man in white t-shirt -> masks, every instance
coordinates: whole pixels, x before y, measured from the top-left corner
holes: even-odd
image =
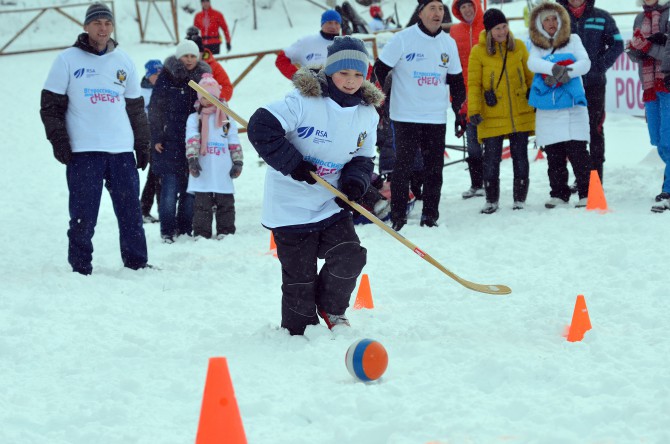
[[[324,64],[327,58],[328,46],[332,44],[335,37],[340,35],[341,29],[342,19],[339,13],[334,10],[326,10],[321,17],[321,29],[319,34],[310,35],[300,39],[287,48],[279,52],[276,59],[275,64],[280,71],[287,79],[291,80],[293,76],[297,71],[299,66],[305,66],[310,65],[319,66]]]
[[[69,210],[70,214],[68,260],[74,272],[86,275],[92,274],[93,237],[98,215],[103,185],[108,189],[119,226],[121,255],[124,266],[135,270],[147,267],[147,248],[140,207],[138,168],[145,169],[149,161],[150,133],[135,65],[126,53],[116,49],[117,43],[110,37],[114,29],[114,18],[109,8],[102,3],[94,3],[87,10],[84,22],[84,30],[73,46],[61,52],[53,64],[42,91],[40,114],[57,160],[66,165],[66,176],[69,193]]]
[[[421,153],[424,161],[423,206],[420,226],[436,227],[439,216],[438,208],[441,193],[446,127],[446,117],[450,93],[452,98],[451,105],[456,116],[465,98],[465,87],[456,42],[440,28],[444,17],[444,6],[439,0],[419,0],[419,22],[394,35],[384,47],[374,66],[374,71],[380,84],[384,83],[389,72],[393,69],[393,83],[390,100],[390,115],[395,135],[396,147],[396,159],[391,181],[392,207],[391,218],[393,228],[398,232],[407,222],[406,211],[410,177],[417,148]]]

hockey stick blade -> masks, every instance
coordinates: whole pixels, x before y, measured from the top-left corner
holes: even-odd
[[[512,290],[507,286],[498,284],[494,285],[480,284],[466,280],[446,268],[428,254],[387,225],[373,214],[363,207],[355,202],[350,201],[343,193],[315,173],[310,172],[313,178],[333,194],[341,199],[373,223],[381,228],[420,257],[466,288],[482,293],[496,295],[503,295],[510,294]],[[191,79],[188,84],[220,109],[239,123],[243,128],[248,128],[248,123],[233,111]]]

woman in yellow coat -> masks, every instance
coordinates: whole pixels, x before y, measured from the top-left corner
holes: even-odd
[[[528,52],[523,42],[513,37],[504,14],[499,9],[488,9],[484,15],[484,24],[485,30],[480,33],[479,42],[471,51],[468,70],[468,113],[471,123],[477,126],[479,142],[484,146],[484,184],[486,195],[486,203],[481,212],[485,214],[491,214],[497,211],[500,192],[499,178],[503,141],[508,137],[513,163],[514,180],[513,191],[513,209],[523,209],[529,187],[528,137],[534,131],[535,123],[534,109],[528,105],[527,97],[533,78],[533,73],[527,68]]]

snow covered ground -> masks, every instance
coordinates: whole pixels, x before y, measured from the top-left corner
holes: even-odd
[[[502,162],[501,211],[489,216],[479,214],[483,199],[460,199],[470,180],[463,164],[446,167],[439,228],[418,227],[419,205],[402,233],[450,270],[474,282],[509,285],[514,292],[506,297],[478,294],[463,288],[372,224],[357,230],[368,251],[368,266],[375,309],[347,311],[353,327],[333,334],[322,325],[307,329],[305,337],[290,337],[280,329],[280,266],[269,252],[269,232],[259,225],[264,167],[258,167],[252,146],[243,138],[246,160],[243,174],[237,181],[237,234],[220,241],[179,240],[173,245],[161,244],[158,225],[146,225],[150,262],[161,269],[134,272],[121,267],[117,229],[108,195],[104,197],[94,241],[94,274],[88,278],[72,273],[67,263],[67,191],[63,166],[54,160],[38,115],[40,91],[56,52],[0,57],[4,161],[0,167],[0,245],[0,443],[25,444],[171,444],[194,442],[209,357],[226,356],[249,443],[399,444],[422,443],[670,443],[670,366],[668,280],[670,215],[649,212],[662,181],[662,166],[649,142],[643,119],[608,114],[605,189],[610,211],[604,214],[575,209],[545,210],[549,189],[545,161],[531,162],[531,184],[526,211],[512,211],[512,174],[510,160]],[[286,0],[295,27],[289,29],[279,2],[259,12],[260,31],[252,31],[251,10],[246,1],[231,1],[223,8],[229,22],[240,17],[233,42],[233,53],[279,48],[318,28],[319,9],[304,0]],[[266,102],[282,96],[290,87],[268,59],[238,86],[230,106],[245,118]],[[389,352],[389,368],[381,380],[367,385],[353,381],[343,363],[348,345],[363,336],[379,340]],[[141,68],[148,58],[165,58],[173,50],[161,45],[139,45],[132,1],[116,1],[121,44]],[[585,296],[593,326],[582,342],[568,343],[562,336],[579,293]],[[636,9],[630,1],[598,0],[620,10]],[[244,68],[229,61],[224,65],[233,78]],[[415,2],[398,4],[401,16],[408,16]],[[504,4],[508,16],[525,3]],[[191,16],[184,14],[180,26],[185,30]]]

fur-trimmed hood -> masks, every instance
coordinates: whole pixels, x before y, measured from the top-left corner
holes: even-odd
[[[315,68],[301,67],[294,75],[292,79],[293,84],[304,97],[328,97],[327,84],[326,75],[322,68]],[[378,108],[384,100],[385,96],[376,86],[367,80],[364,80],[360,90],[361,94],[361,103],[367,105],[371,105]]]
[[[658,0],[657,6],[662,7],[670,3],[670,0]],[[644,6],[644,1],[642,0],[636,0],[636,5],[641,7]]]
[[[531,12],[529,22],[529,35],[532,43],[536,46],[543,49],[561,48],[565,46],[569,43],[571,31],[570,18],[566,9],[559,4],[545,0],[537,5]],[[540,14],[549,11],[555,11],[558,16],[558,30],[552,39],[544,29],[540,20]]]
[[[203,73],[211,73],[212,71],[211,67],[205,62],[199,59],[195,68],[191,71],[187,71],[185,65],[173,55],[168,57],[164,62],[164,69],[168,71],[173,78],[177,80],[192,79],[196,81],[199,81]]]

